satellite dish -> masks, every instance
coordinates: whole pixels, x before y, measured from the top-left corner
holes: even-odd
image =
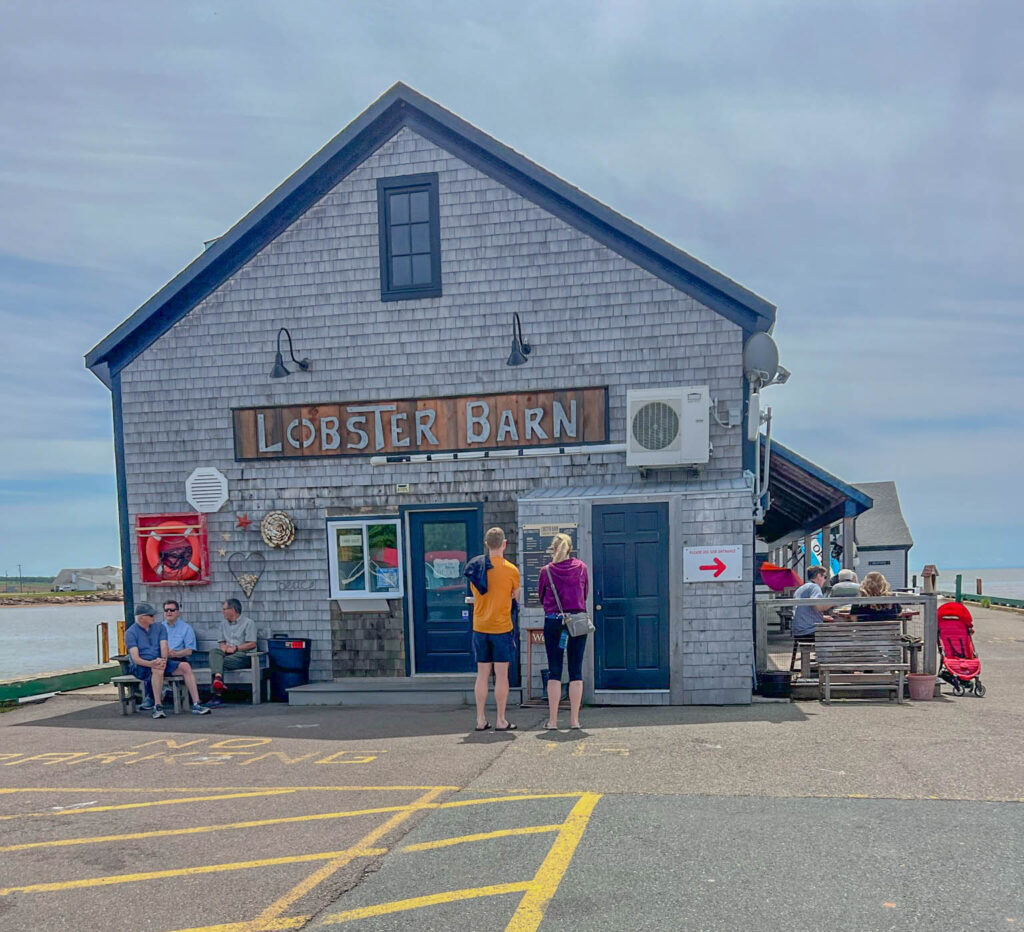
[[[756,332],[746,342],[743,352],[743,366],[746,377],[755,386],[770,383],[775,377],[779,369],[779,355],[776,343],[768,333],[762,332]]]

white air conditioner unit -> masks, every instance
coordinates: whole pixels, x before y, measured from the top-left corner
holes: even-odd
[[[653,467],[705,464],[709,461],[710,442],[709,431],[710,403],[708,386],[686,386],[627,391],[627,464],[632,466]]]

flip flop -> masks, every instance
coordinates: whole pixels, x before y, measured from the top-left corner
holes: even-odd
[[[493,728],[497,732],[513,731],[517,729],[518,726],[514,723],[509,722],[507,726],[503,728],[496,726]]]
[[[553,725],[549,723],[545,723],[544,730],[558,730],[558,725],[556,724]]]
[[[485,731],[491,728],[491,724],[486,721],[483,727],[476,727],[474,731],[480,732]]]

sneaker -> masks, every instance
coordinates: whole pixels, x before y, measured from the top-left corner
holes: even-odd
[[[227,687],[226,686],[221,678],[214,678],[212,682],[211,687],[215,692],[220,693],[225,691]]]
[[[153,719],[161,719],[166,717],[162,705],[155,705],[153,709],[152,716]]]
[[[203,704],[205,708],[210,709],[221,707],[224,704],[221,700],[215,697],[213,697]]]
[[[210,714],[210,709],[206,707],[199,703],[194,703],[191,708],[191,713],[195,715],[201,715]]]
[[[139,706],[140,711],[149,711],[154,709],[155,704],[153,699],[147,697]]]

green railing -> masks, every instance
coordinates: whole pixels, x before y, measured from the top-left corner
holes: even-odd
[[[0,682],[0,703],[28,697],[89,687],[109,683],[111,678],[121,672],[118,663],[99,667],[60,672],[4,681]]]

